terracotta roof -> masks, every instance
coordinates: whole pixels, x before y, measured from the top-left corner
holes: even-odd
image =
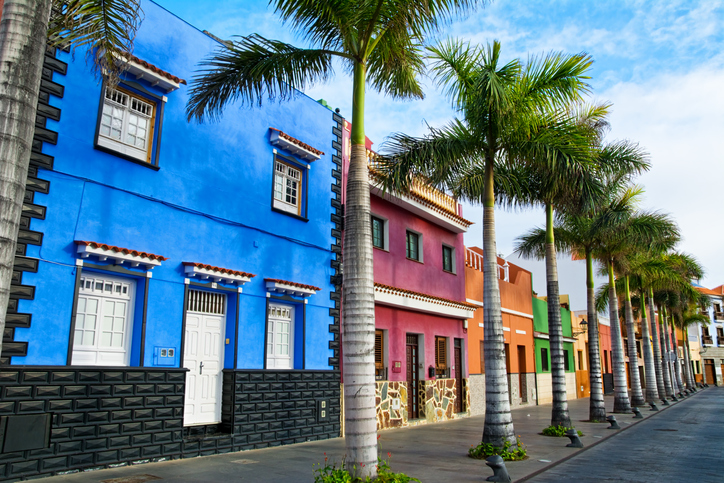
[[[129,60],[142,66],[162,76],[179,84],[187,84],[186,80],[185,80],[167,72],[150,63],[139,58],[129,53],[124,53],[125,57]]]
[[[279,136],[304,149],[321,156],[325,154],[325,153],[291,136],[276,128],[270,127],[270,130],[278,132]]]
[[[376,289],[389,292],[396,292],[411,296],[411,298],[421,300],[427,300],[441,305],[465,307],[467,308],[474,309],[480,308],[478,306],[467,302],[453,300],[409,290],[383,284],[375,282],[374,285]]]
[[[128,255],[136,256],[150,259],[151,260],[156,260],[163,261],[168,260],[168,258],[158,255],[150,253],[101,243],[90,241],[83,241],[77,240],[74,242],[78,245],[90,246],[91,248],[111,251]]]
[[[304,289],[312,290],[317,291],[321,291],[321,288],[310,285],[303,284],[294,282],[277,279],[265,278],[265,282],[271,282],[288,285]]]
[[[250,273],[239,271],[232,270],[220,267],[213,266],[206,264],[191,262],[183,262],[183,266],[191,266],[212,271],[216,271],[224,274],[233,275],[249,278],[257,277],[256,275]]]
[[[724,285],[720,285],[712,289],[712,291],[716,292],[717,295],[724,295]]]
[[[695,286],[694,288],[704,294],[709,295],[719,296],[722,295],[722,294],[713,290],[708,289],[704,287]]]
[[[440,204],[428,199],[423,196],[418,194],[411,190],[404,194],[413,198],[429,208],[447,217],[451,218],[467,227],[475,223],[468,220],[454,213],[447,208]],[[369,167],[370,175],[379,179],[380,175],[373,167]]]

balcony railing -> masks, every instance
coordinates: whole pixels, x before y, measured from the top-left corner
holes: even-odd
[[[437,189],[432,187],[417,179],[413,179],[410,188],[410,192],[417,197],[431,203],[455,216],[459,216],[457,211],[458,205],[457,201],[451,196]],[[378,155],[372,151],[367,150],[369,169],[375,171],[378,165],[377,159]]]
[[[716,312],[715,310],[714,315],[714,319],[717,321],[724,321],[724,312]]]
[[[714,345],[713,344],[713,340],[712,336],[702,336],[702,344]]]
[[[484,271],[483,264],[484,256],[479,253],[468,248],[466,248],[466,253],[465,262],[467,266],[482,272]],[[510,281],[510,276],[509,265],[507,261],[502,265],[498,264],[497,265],[496,271],[498,279],[508,282]]]

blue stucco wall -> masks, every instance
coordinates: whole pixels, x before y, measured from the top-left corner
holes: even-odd
[[[27,357],[13,357],[12,364],[65,365],[67,355],[77,258],[75,240],[89,240],[153,253],[170,258],[154,269],[149,281],[144,366],[153,366],[153,346],[180,347],[183,315],[184,279],[182,262],[198,262],[257,274],[239,296],[238,369],[263,369],[266,304],[265,278],[275,278],[322,287],[305,305],[304,360],[296,363],[307,369],[330,369],[330,297],[332,211],[332,111],[301,94],[284,103],[265,102],[262,108],[247,108],[231,103],[219,122],[187,122],[185,110],[190,91],[186,85],[169,94],[139,82],[149,91],[166,97],[157,171],[93,148],[102,86],[87,67],[83,52],[59,52],[58,57],[69,64],[68,74],[56,80],[65,86],[64,98],[51,100],[63,112],[60,122],[49,120],[46,127],[59,133],[57,146],[45,144],[44,152],[55,158],[53,171],[40,170],[39,177],[50,181],[49,195],[36,194],[35,203],[48,207],[45,220],[33,219],[30,229],[44,233],[43,246],[28,246],[27,256],[41,259],[38,273],[26,273],[22,282],[37,287],[34,300],[20,300],[19,312],[32,313],[31,327],[16,329],[16,340],[29,342]],[[145,18],[135,42],[136,56],[190,82],[201,61],[220,44],[148,0],[143,3]],[[277,128],[326,153],[309,168],[307,187],[307,222],[271,210],[274,147],[269,143],[269,127]],[[132,363],[139,358],[139,316],[135,317]],[[233,336],[236,307],[230,300],[226,336]],[[143,271],[138,270],[136,314],[143,301]],[[226,345],[225,367],[233,367],[234,343]],[[93,256],[89,262],[100,264]]]

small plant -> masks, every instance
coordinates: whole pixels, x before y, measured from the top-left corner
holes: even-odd
[[[515,448],[511,449],[512,444],[509,442],[504,443],[502,448],[486,443],[481,443],[477,446],[472,446],[468,451],[468,456],[477,459],[485,459],[490,456],[495,455],[499,455],[506,461],[517,461],[525,459],[527,456],[527,452],[518,436]]]
[[[324,467],[320,466],[314,470],[314,483],[401,483],[420,482],[420,480],[402,473],[393,473],[389,465],[388,461],[378,458],[377,472],[378,472],[377,478],[373,480],[368,477],[364,479],[357,477],[353,477],[346,468],[346,464],[344,459],[338,467],[336,463],[329,462],[325,452]],[[391,453],[388,452],[388,458],[391,458]]]
[[[550,426],[542,430],[542,434],[547,436],[560,437],[564,437],[566,432],[571,429],[576,429],[574,428],[569,428],[562,426],[555,425],[557,426]],[[579,430],[577,430],[578,436],[583,436],[583,433]]]

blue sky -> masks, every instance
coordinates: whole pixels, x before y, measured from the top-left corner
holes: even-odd
[[[481,45],[496,39],[502,42],[503,57],[524,59],[552,51],[589,53],[595,62],[591,72],[592,100],[612,102],[610,140],[626,138],[640,143],[650,153],[653,169],[637,180],[647,188],[643,207],[671,213],[680,225],[684,238],[680,249],[696,256],[705,266],[708,274],[700,283],[710,288],[724,283],[724,258],[719,251],[724,245],[724,217],[720,213],[718,196],[724,185],[724,0],[692,1],[493,0],[488,6],[446,27],[439,37],[456,37]],[[299,44],[297,37],[275,17],[265,0],[155,0],[161,5],[198,28],[224,38],[252,33]],[[371,92],[367,98],[366,131],[378,147],[391,132],[400,131],[415,135],[424,135],[427,125],[443,125],[455,115],[445,98],[426,80],[426,100],[399,102]],[[543,213],[530,210],[512,213],[500,211],[496,214],[498,253],[511,256],[515,237],[544,221]],[[351,82],[340,68],[332,82],[309,89],[306,93],[315,99],[324,98],[333,107],[340,107],[342,116],[351,117]],[[585,309],[584,272],[580,262],[571,262],[560,256],[561,293],[571,293],[573,309]],[[466,235],[467,246],[482,245],[482,211],[477,207],[465,205],[465,217],[477,222]],[[542,263],[516,260],[514,255],[511,260],[535,272],[534,287],[540,294],[545,294],[545,275]]]

